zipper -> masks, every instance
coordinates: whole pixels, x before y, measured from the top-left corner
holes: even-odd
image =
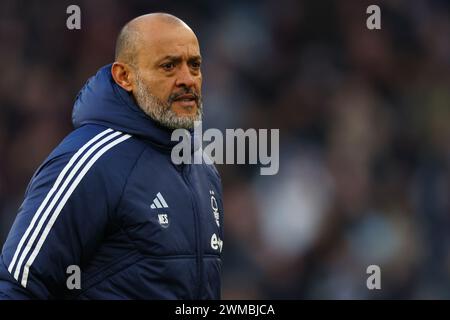
[[[194,229],[196,244],[196,252],[197,272],[198,282],[196,290],[196,294],[197,298],[195,299],[201,299],[201,293],[203,278],[203,252],[201,234],[201,225],[198,208],[197,207],[197,203],[195,197],[195,193],[191,183],[190,182],[187,174],[190,169],[188,166],[183,164],[182,170],[182,174],[183,178],[187,185],[190,191],[190,196],[193,208],[194,214],[194,218],[195,222],[194,225]]]

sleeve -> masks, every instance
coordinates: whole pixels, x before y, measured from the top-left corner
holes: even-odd
[[[80,157],[76,158],[74,154],[63,154],[45,163],[34,175],[28,187],[22,204],[2,250],[0,262],[0,299],[57,299],[62,297],[67,290],[66,283],[69,276],[68,268],[75,265],[82,269],[82,265],[93,253],[101,240],[107,226],[109,212],[114,209],[114,199],[111,199],[111,177],[106,182],[105,173],[102,174],[101,165],[92,160],[99,159]]]

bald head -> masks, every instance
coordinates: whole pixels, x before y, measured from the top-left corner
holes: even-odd
[[[173,29],[178,28],[188,30],[193,33],[190,27],[182,20],[170,14],[164,13],[152,13],[137,17],[127,23],[121,30],[116,40],[115,55],[115,60],[133,65],[136,64],[137,55],[140,48],[140,44],[144,41],[145,35],[150,36],[152,32],[160,34],[169,28]]]

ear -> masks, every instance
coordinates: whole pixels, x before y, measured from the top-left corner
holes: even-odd
[[[114,80],[117,84],[127,91],[130,92],[132,91],[131,72],[129,71],[131,71],[129,66],[123,63],[119,62],[114,62],[112,65],[111,69],[111,73]]]

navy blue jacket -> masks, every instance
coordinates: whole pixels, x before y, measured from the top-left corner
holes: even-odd
[[[205,164],[175,165],[171,160],[171,148],[179,142],[171,141],[171,132],[159,126],[141,111],[130,95],[113,81],[108,64],[89,80],[77,96],[73,113],[74,131],[63,140],[36,171],[26,191],[24,200],[2,250],[0,262],[0,299],[212,299],[219,299],[221,290],[221,257],[223,233],[223,208],[220,178],[214,166]],[[78,266],[81,270],[81,289],[72,288],[77,283],[72,276],[77,274],[71,266]]]

